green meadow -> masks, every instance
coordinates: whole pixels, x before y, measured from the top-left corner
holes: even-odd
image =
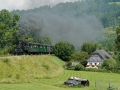
[[[66,89],[73,90],[108,90],[106,89],[110,86],[108,85],[119,86],[120,86],[120,82],[119,77],[120,79],[120,74],[110,73],[94,72],[78,71],[64,70],[62,69],[62,65],[64,65],[64,62],[63,62],[58,58],[57,57],[48,55],[49,56],[42,55],[44,56],[22,56],[10,57],[9,59],[8,69],[7,66],[8,65],[0,66],[0,79],[1,83],[0,86],[0,90],[68,90]],[[88,87],[70,87],[63,85],[64,81],[66,81],[70,76],[74,76],[88,79],[90,83],[90,86]],[[0,64],[6,64],[6,62],[8,63],[8,61],[4,61],[7,59],[0,58]],[[16,62],[21,61],[22,65],[24,68],[22,72],[21,70],[20,62],[19,63],[15,63],[15,61],[13,60],[17,60]],[[27,76],[26,72],[28,73],[28,75],[31,70],[33,75],[30,77],[25,77]],[[14,63],[18,65],[16,65],[16,69],[15,68],[13,64],[12,63],[12,66],[10,62],[14,62]],[[17,72],[19,72],[20,76],[16,78]],[[11,71],[11,74],[9,71],[9,74],[6,72],[8,70],[12,70]],[[26,60],[27,63],[23,62]],[[18,70],[18,71],[15,72],[15,70]],[[36,64],[36,62],[38,63],[40,64]],[[40,65],[43,64],[44,62],[44,65]],[[6,67],[6,70],[5,72],[4,70],[5,70]],[[9,76],[10,73],[11,77]],[[49,62],[50,66],[48,64]],[[3,73],[5,74],[3,75],[2,73]],[[26,64],[25,66],[23,65]],[[13,70],[10,69],[15,69]],[[13,59],[14,57],[15,59]],[[30,67],[31,65],[31,69]],[[47,69],[46,67],[47,65]],[[33,71],[34,69],[34,73]],[[22,75],[23,74],[25,75]],[[26,80],[23,80],[24,79]]]

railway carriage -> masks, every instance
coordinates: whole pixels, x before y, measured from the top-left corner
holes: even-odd
[[[26,42],[20,42],[18,46],[15,48],[14,53],[14,54],[18,55],[19,54],[53,54],[54,50],[54,46],[53,45],[43,44],[38,43]]]

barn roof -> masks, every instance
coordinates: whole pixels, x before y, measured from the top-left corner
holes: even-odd
[[[93,52],[93,55],[97,53],[104,59],[107,58],[107,59],[112,58],[105,50],[97,50]]]
[[[104,50],[97,50],[95,51],[94,51],[92,55],[86,60],[89,62],[102,62],[104,58],[105,59],[108,59],[113,58]]]

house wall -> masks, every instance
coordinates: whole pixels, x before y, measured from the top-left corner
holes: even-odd
[[[88,62],[86,66],[86,68],[98,68],[99,64],[100,66],[102,62]]]
[[[99,56],[101,55],[96,54],[98,55],[91,55],[91,56],[87,61],[86,69],[87,68],[98,68],[98,67],[103,61],[103,59]]]

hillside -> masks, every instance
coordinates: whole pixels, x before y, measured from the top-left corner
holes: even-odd
[[[112,27],[114,31],[113,32],[115,31],[115,27],[119,25],[120,11],[120,6],[118,1],[110,0],[79,0],[81,1],[72,2],[60,3],[54,6],[47,5],[32,9],[24,10],[14,10],[10,12],[13,14],[18,13],[16,14],[20,15],[19,26],[19,33],[20,37],[22,37],[28,35],[28,37],[36,39],[37,38],[38,39],[42,37],[49,38],[51,39],[51,43],[54,44],[55,44],[60,41],[67,41],[74,45],[77,51],[79,51],[81,45],[85,42],[91,42],[97,40],[97,43],[103,45],[105,48],[105,50],[112,51],[113,51],[113,49],[114,39],[115,35],[112,35],[113,38],[110,37],[109,43],[106,43],[106,41],[108,41],[110,34],[108,37],[108,33],[106,36],[106,32],[102,32],[103,29],[106,28]],[[110,45],[110,47],[106,47],[109,45]],[[36,40],[31,39],[34,41]],[[113,40],[113,42],[110,41]],[[112,28],[111,31],[112,33]]]
[[[98,36],[96,40],[94,42],[103,46],[103,48],[107,51],[113,51],[115,48],[115,39],[117,36],[116,35],[116,31],[112,28],[114,27],[108,27],[103,29],[103,33],[99,35]]]
[[[19,83],[30,82],[35,80],[35,78],[50,78],[55,77],[61,74],[63,70],[62,65],[65,63],[63,62],[58,58],[54,56],[48,55],[39,55],[37,56],[20,56],[6,57],[0,58],[0,83]]]

